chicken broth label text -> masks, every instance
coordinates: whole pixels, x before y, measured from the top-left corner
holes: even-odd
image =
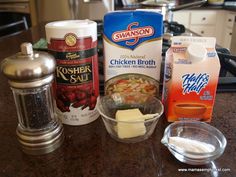
[[[136,68],[156,68],[156,61],[153,59],[146,60],[140,59],[133,60],[125,59],[111,59],[110,61],[110,65],[107,67],[112,68],[131,68],[129,67]]]

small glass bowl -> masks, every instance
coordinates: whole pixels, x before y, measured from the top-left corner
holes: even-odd
[[[134,143],[142,141],[146,139],[151,136],[154,130],[159,119],[163,113],[164,107],[163,109],[163,105],[160,100],[155,97],[151,97],[149,98],[145,101],[141,103],[128,103],[121,97],[123,96],[118,95],[114,94],[116,95],[109,95],[101,97],[99,97],[97,106],[97,110],[98,110],[101,116],[107,131],[111,137],[120,142],[129,143]],[[145,115],[146,114],[156,114],[151,117],[151,118],[139,121],[117,121],[115,118],[116,112],[119,110],[133,109],[137,108]],[[141,129],[144,130],[143,134],[134,137],[124,138],[119,137],[118,131],[118,124],[126,127],[127,130],[130,131],[130,129],[135,129],[141,125]]]
[[[184,163],[192,165],[201,165],[209,163],[222,155],[225,149],[227,142],[225,137],[219,130],[212,126],[204,122],[196,121],[179,121],[181,122],[176,122],[169,125],[165,130],[164,135],[161,141],[178,160]],[[200,146],[203,142],[203,145],[207,145],[208,148],[211,147],[212,151],[204,152],[195,152],[187,150],[186,149],[183,145],[182,143],[182,146],[176,146],[172,144],[174,143],[170,143],[170,137],[187,138],[185,139],[195,140],[201,143]]]

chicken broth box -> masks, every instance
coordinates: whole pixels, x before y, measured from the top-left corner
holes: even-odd
[[[173,37],[172,42],[171,48],[167,51],[166,55],[165,68],[163,92],[162,98],[165,108],[165,113],[168,120],[170,122],[181,120],[199,120],[208,122],[211,121],[212,114],[218,80],[219,75],[220,65],[219,59],[215,50],[215,38],[207,37],[185,37],[180,36],[176,37]]]
[[[104,20],[104,38],[103,36],[104,49],[105,94],[111,95],[113,94],[117,94],[123,97],[128,102],[139,102],[146,99],[149,96],[157,96],[159,92],[160,70],[162,57],[161,58],[162,48],[162,30],[163,26],[162,15],[155,12],[133,11],[116,11],[105,15]]]

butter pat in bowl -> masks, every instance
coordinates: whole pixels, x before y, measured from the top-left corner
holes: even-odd
[[[155,129],[157,123],[159,119],[163,113],[163,106],[160,100],[154,97],[148,97],[145,101],[134,103],[128,103],[122,96],[118,94],[110,95],[104,96],[99,98],[97,106],[97,110],[98,110],[101,116],[107,131],[111,137],[118,141],[128,143],[133,143],[142,141],[150,137]]]

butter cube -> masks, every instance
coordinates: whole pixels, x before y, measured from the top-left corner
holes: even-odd
[[[143,135],[146,133],[146,128],[144,124],[144,122],[136,123],[128,123],[118,122],[117,125],[117,129],[118,137],[122,139],[127,138],[131,138]],[[143,115],[140,111],[139,109],[128,109],[126,110],[118,110],[116,113],[116,120],[119,121],[144,121]]]

